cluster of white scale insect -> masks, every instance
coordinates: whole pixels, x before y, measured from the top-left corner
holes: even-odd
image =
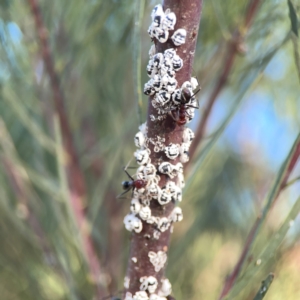
[[[185,186],[182,163],[186,163],[189,159],[188,151],[194,136],[193,130],[184,127],[182,143],[165,145],[165,137],[148,138],[146,122],[139,127],[139,131],[135,136],[134,141],[137,149],[134,153],[136,161],[139,166],[136,173],[136,181],[144,183],[133,187],[133,195],[130,207],[130,213],[124,217],[124,223],[127,230],[141,233],[144,223],[153,224],[153,239],[159,239],[161,232],[168,230],[173,223],[183,220],[181,207],[175,207],[168,217],[153,216],[150,207],[150,201],[156,201],[162,206],[172,202],[176,204],[182,200],[182,188]],[[189,104],[186,109],[187,123],[193,118],[195,108],[197,103],[192,91],[197,87],[198,83],[195,78],[185,82],[179,88],[175,75],[183,66],[183,61],[176,53],[176,49],[172,48],[168,49],[163,53],[156,53],[154,44],[149,51],[150,60],[146,69],[150,79],[145,85],[144,93],[152,97],[152,105],[157,111],[158,117],[150,116],[152,121],[162,120],[173,111],[177,111],[182,103],[182,89],[188,89],[191,96],[184,104]],[[124,300],[166,300],[171,293],[171,285],[168,279],[162,279],[160,288],[157,292],[158,282],[154,276],[142,276],[140,280],[140,290],[133,295],[128,291]],[[165,43],[169,38],[169,30],[173,30],[176,23],[176,15],[169,10],[163,11],[162,5],[156,5],[151,14],[152,22],[148,31],[151,38],[155,38],[161,43]],[[154,268],[155,272],[159,272],[165,265],[168,255],[163,251],[154,252],[149,250],[148,257]],[[166,161],[159,164],[157,168],[151,163],[149,143],[151,143],[155,152],[164,152],[169,159],[173,160],[179,157],[180,162],[173,164]],[[175,46],[179,46],[185,43],[186,29],[178,29],[173,34],[171,38]],[[162,189],[159,185],[160,178],[159,174],[167,175],[171,179],[175,179],[176,182],[169,180]],[[130,279],[125,276],[124,287],[128,290],[130,283]],[[132,258],[133,262],[137,264],[137,258]]]

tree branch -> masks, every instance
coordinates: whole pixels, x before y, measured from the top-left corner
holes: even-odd
[[[243,27],[241,29],[237,29],[233,34],[231,39],[227,42],[227,50],[226,55],[224,59],[224,66],[220,76],[211,94],[208,98],[208,100],[195,133],[195,138],[189,152],[190,154],[190,161],[191,161],[196,151],[199,147],[203,139],[206,127],[207,122],[212,110],[214,104],[217,98],[220,94],[226,85],[231,72],[233,68],[234,62],[237,55],[243,51],[244,38],[251,25],[254,18],[262,1],[263,0],[250,0],[245,14]]]
[[[280,193],[286,186],[287,181],[295,166],[300,156],[300,134],[299,134],[286,160],[282,166],[271,190],[268,197],[267,202],[261,214],[257,218],[247,238],[246,243],[239,259],[233,271],[227,279],[222,290],[219,300],[223,299],[228,293],[230,291],[239,275],[242,268],[249,255],[250,250],[257,235],[265,219],[268,212],[272,208],[276,201]]]
[[[42,57],[50,80],[55,108],[58,115],[61,128],[64,146],[68,157],[66,168],[70,190],[70,197],[71,205],[73,209],[76,221],[82,237],[85,254],[91,274],[97,286],[97,299],[101,299],[105,294],[105,293],[99,283],[100,271],[100,265],[89,233],[86,229],[86,220],[84,210],[84,199],[86,196],[86,190],[84,177],[81,170],[78,157],[74,143],[67,115],[64,104],[64,96],[60,86],[59,77],[55,69],[49,45],[48,36],[48,32],[44,24],[40,8],[37,0],[28,0],[34,19],[41,50]]]
[[[133,294],[140,290],[140,278],[144,276],[154,276],[158,282],[158,289],[160,288],[161,280],[164,276],[165,268],[163,268],[158,272],[155,271],[153,266],[150,261],[148,255],[149,251],[157,252],[162,251],[167,252],[169,246],[170,234],[170,228],[166,231],[161,233],[159,239],[153,238],[154,226],[143,221],[143,229],[141,233],[132,233],[130,254],[128,262],[127,277],[131,280],[127,291]],[[165,0],[163,5],[164,11],[169,8],[177,17],[175,29],[184,28],[187,32],[186,43],[177,48],[177,54],[183,59],[183,68],[176,73],[176,79],[180,87],[184,81],[190,81],[191,77],[193,63],[202,7],[202,0]],[[147,138],[156,140],[158,136],[165,139],[165,145],[182,143],[183,126],[178,126],[174,120],[168,115],[165,120],[154,122],[150,120],[150,115],[158,116],[157,110],[152,106],[151,102],[152,98],[150,96],[148,108],[148,116],[147,123],[148,129]],[[171,202],[163,206],[156,201],[150,201],[151,214],[158,217],[168,217],[175,205]],[[167,157],[164,152],[154,152],[154,147],[150,142],[149,144],[151,163],[157,167],[161,161],[170,161]],[[155,41],[156,51],[161,53],[170,48],[175,48],[170,38],[166,43],[162,44]],[[158,186],[162,187],[171,179],[168,176],[160,174],[161,179]],[[179,158],[171,161],[172,164],[179,162]],[[174,33],[171,30],[169,37]]]

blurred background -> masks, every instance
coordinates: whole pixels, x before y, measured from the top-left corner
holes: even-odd
[[[69,184],[68,160],[62,149],[64,134],[54,101],[55,95],[43,54],[34,15],[29,6],[35,1],[0,0],[0,188],[0,300],[33,300],[94,299],[96,285],[107,295],[118,295],[123,286],[131,235],[123,227],[123,218],[129,209],[129,200],[115,200],[122,191],[120,183],[127,178],[122,169],[133,156],[134,147],[133,139],[140,123],[146,120],[147,97],[142,95],[142,106],[138,106],[138,98],[147,79],[146,68],[151,41],[147,33],[152,8],[160,1],[81,0],[71,1],[61,0],[39,1],[45,29],[42,33],[48,41],[55,72],[58,77],[67,117],[85,186],[78,203]],[[264,0],[258,9],[226,82],[213,107],[203,141],[186,174],[187,185],[182,204],[184,220],[175,226],[168,257],[167,276],[171,281],[176,299],[218,299],[226,277],[233,269],[243,248],[246,237],[262,207],[264,200],[281,165],[289,153],[300,127],[300,105],[299,70],[295,62],[295,49],[299,48],[299,41],[290,35],[291,22],[287,0]],[[196,129],[209,96],[216,87],[217,80],[226,63],[226,50],[232,34],[237,30],[243,31],[243,23],[248,1],[222,0],[204,1],[202,16],[193,70],[202,87],[199,97],[200,109],[189,127]],[[265,264],[248,281],[242,292],[233,299],[252,299],[269,272],[275,273],[275,279],[265,299],[300,299],[299,270],[300,266],[299,219],[296,220],[283,241],[269,256]],[[300,184],[297,180],[284,189],[267,218],[255,244],[252,264],[272,241],[299,196]],[[300,168],[298,164],[289,180],[297,179],[300,175]],[[294,1],[296,11],[299,15],[300,6]],[[83,214],[87,217],[85,222],[78,221]],[[100,274],[99,280],[95,282],[94,275]],[[80,209],[73,208],[80,202]]]

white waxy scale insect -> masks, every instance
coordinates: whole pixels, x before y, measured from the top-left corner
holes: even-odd
[[[190,81],[186,81],[182,84],[181,89],[182,89],[186,88],[190,90],[191,94],[193,94],[193,90],[192,85]]]
[[[176,45],[174,46],[179,46],[185,43],[187,32],[186,34],[186,30],[181,28],[181,29],[176,30],[172,36],[171,38],[173,42]]]
[[[161,194],[161,190],[159,186],[157,184],[153,183],[152,183],[148,186],[147,191],[148,195],[154,199],[156,199],[160,198]]]
[[[162,21],[162,28],[164,28],[166,30],[174,30],[174,27],[176,23],[176,17],[175,13],[171,12],[166,12],[165,15],[164,19]]]
[[[165,59],[170,59],[171,61],[176,54],[176,50],[174,48],[170,48],[164,51],[164,55]]]
[[[153,234],[153,238],[157,240],[158,240],[161,234],[162,233],[158,230],[154,230]]]
[[[176,72],[180,70],[183,66],[183,60],[177,55],[175,55],[172,60],[173,68]]]
[[[160,218],[153,216],[149,217],[146,221],[146,223],[151,224],[157,224],[158,223],[158,219]]]
[[[137,169],[136,176],[137,179],[146,181],[147,179],[145,174],[144,171],[145,166],[143,165],[142,165]]]
[[[124,279],[124,288],[128,289],[130,284],[130,278],[126,276]]]
[[[152,40],[154,38],[153,29],[152,23],[151,23],[147,31],[149,35],[151,38]]]
[[[168,158],[173,160],[173,159],[177,158],[177,157],[180,153],[180,145],[171,143],[167,147],[166,145],[164,152],[165,150],[165,153]]]
[[[153,60],[153,63],[154,67],[157,67],[155,68],[160,69],[164,62],[164,55],[162,53],[159,53],[155,54],[152,60]]]
[[[186,121],[188,121],[185,123],[189,123],[194,118],[195,112],[195,108],[191,108],[193,107],[189,108],[186,110],[187,119],[186,117]]]
[[[151,276],[148,277],[146,276],[140,278],[141,285],[140,286],[140,290],[144,291],[149,290],[147,291],[151,294],[155,292],[157,288],[158,284],[157,279],[155,277]]]
[[[182,173],[183,173],[183,167],[182,163],[178,162],[174,167],[174,170],[175,168],[177,172]]]
[[[169,217],[169,221],[172,222],[178,222],[182,221],[183,217],[182,210],[180,207],[175,207],[171,213]]]
[[[155,94],[155,90],[152,84],[152,80],[151,80],[147,82],[146,82],[144,86],[144,94],[150,96]]]
[[[136,146],[136,147],[140,148],[144,147],[146,139],[144,135],[140,130],[135,136],[134,138],[134,142]]]
[[[149,52],[149,57],[152,58],[156,53],[156,49],[154,44],[150,47]]]
[[[174,78],[170,77],[170,78],[166,84],[165,83],[165,88],[169,94],[171,94],[176,90],[177,84],[177,80]],[[168,76],[169,78],[169,75]]]
[[[148,256],[150,260],[150,261],[153,265],[156,272],[159,272],[164,266],[167,260],[167,254],[163,251],[159,251],[156,253],[152,251],[149,251]]]
[[[162,85],[162,80],[160,76],[161,75],[155,75],[152,80],[152,85],[156,92],[160,91],[162,89],[163,83]]]
[[[166,58],[163,63],[162,66],[163,66],[168,70],[172,70],[173,68],[173,64],[171,59]]]
[[[161,77],[161,81],[164,87],[165,86],[166,86],[168,82],[173,78],[171,77],[167,74],[165,74],[165,75]]]
[[[176,182],[171,181],[167,182],[167,183],[165,187],[168,191],[169,190],[173,198],[174,195],[175,196],[176,193],[178,188],[175,183]]]
[[[193,140],[195,136],[194,132],[189,128],[187,126],[184,130],[183,135],[183,142],[186,143],[190,144]]]
[[[191,81],[192,89],[195,90],[199,84],[197,78],[193,77],[192,76]]]
[[[180,149],[180,161],[183,163],[185,163],[189,161],[189,151],[190,143],[182,143]]]
[[[177,202],[177,201],[180,202],[182,201],[182,189],[179,187],[178,186],[174,197],[174,201]]]
[[[184,175],[182,173],[178,173],[177,182],[178,187],[182,189],[184,188],[185,184]]]
[[[156,28],[157,27],[162,27],[165,17],[165,15],[163,11],[157,10],[154,15],[152,24],[152,27]]]
[[[170,62],[165,62],[161,67],[160,72],[161,76],[163,76],[167,74],[168,75],[171,77],[174,77],[175,75],[175,70],[173,68],[172,62],[170,66],[169,63]]]
[[[170,227],[170,223],[168,219],[169,218],[164,217],[162,218],[160,218],[157,225],[158,230],[162,231],[160,232],[165,232]]]
[[[145,135],[143,136],[147,136],[148,129],[147,124],[147,122],[146,122],[142,124],[138,127],[139,131],[140,131]]]
[[[148,294],[144,291],[140,291],[136,292],[134,296],[133,295],[133,300],[149,300]]]
[[[123,300],[133,300],[133,296],[132,295],[130,292],[126,292],[125,299]]]
[[[172,287],[170,281],[166,278],[164,279],[162,279],[161,282],[162,284],[160,289],[158,293],[159,296],[166,297],[170,295],[172,291]]]
[[[149,149],[145,149],[143,150],[141,149],[136,151],[135,150],[134,155],[136,159],[136,162],[140,165],[144,165],[148,163],[150,163],[150,157],[149,159],[150,151]]]
[[[163,91],[159,91],[159,93],[155,95],[155,101],[160,105],[158,106],[163,107],[170,102],[171,98],[171,94],[167,93],[169,92]]]
[[[158,170],[159,172],[163,174],[169,175],[170,176],[172,174],[174,167],[175,166],[168,162],[163,162],[159,165]]]
[[[141,208],[139,212],[139,215],[141,219],[145,221],[151,217],[151,211],[150,207],[146,206],[145,206]]]
[[[139,199],[134,198],[131,200],[130,211],[134,214],[140,213],[139,212],[141,208],[141,205]]]
[[[159,72],[156,67],[152,64],[153,65],[149,64],[148,64],[146,68],[147,73],[150,78],[152,78],[159,73]],[[148,81],[148,84],[151,84],[151,81]]]
[[[172,95],[172,100],[174,105],[177,106],[181,104],[181,89],[176,89]]]
[[[158,4],[152,9],[151,16],[153,22],[155,16],[158,15],[162,15],[160,14],[164,13],[163,8],[161,4]]]
[[[155,178],[156,176],[156,167],[152,164],[151,163],[147,164],[144,168],[143,171],[147,180],[149,181]]]
[[[149,298],[149,300],[167,300],[167,298],[159,296],[156,294],[151,294]]]
[[[173,196],[171,192],[167,187],[163,187],[161,190],[161,195],[159,199],[158,200],[158,201],[160,205],[164,205],[170,202],[171,202],[172,199],[172,195]]]
[[[169,36],[169,32],[158,27],[152,27],[152,35],[154,35],[154,36],[160,43],[164,43],[168,40]]]
[[[146,199],[147,199],[146,189],[142,188],[143,189],[134,189],[133,192],[133,199],[139,199],[141,202],[145,200]]]
[[[137,233],[141,232],[142,230],[142,224],[141,220],[134,215],[133,214],[129,214],[125,216],[124,220],[125,228],[129,231],[133,231],[133,230]]]

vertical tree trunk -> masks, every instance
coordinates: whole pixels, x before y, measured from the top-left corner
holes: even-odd
[[[176,14],[177,20],[174,31],[169,31],[171,37],[175,30],[182,28],[186,29],[187,35],[185,44],[178,47],[175,46],[170,38],[167,42],[162,44],[155,39],[156,52],[163,52],[169,48],[173,48],[177,49],[177,53],[183,61],[183,67],[176,74],[176,78],[179,87],[186,81],[190,81],[191,77],[193,63],[202,7],[202,0],[165,0],[163,4],[163,10],[169,9]],[[127,292],[134,294],[140,290],[140,278],[144,276],[154,276],[158,282],[158,289],[160,288],[161,280],[164,276],[165,268],[166,264],[159,272],[156,272],[152,263],[151,263],[148,255],[150,250],[156,253],[159,251],[168,252],[171,228],[161,233],[157,240],[153,236],[155,230],[154,226],[143,221],[143,230],[139,233],[132,233],[131,242],[131,246],[126,277],[129,281]],[[181,144],[184,126],[178,126],[171,116],[162,121],[151,121],[150,115],[158,116],[156,109],[151,104],[152,97],[149,97],[147,125],[148,129],[147,138],[155,140],[160,137],[165,139],[164,145],[175,144]],[[172,201],[164,206],[160,205],[157,200],[151,200],[150,205],[152,215],[156,217],[168,217],[176,205]],[[179,158],[170,161],[163,151],[154,152],[153,145],[149,143],[151,163],[157,167],[163,161],[169,161],[174,165],[179,162]],[[177,178],[171,179],[165,175],[159,174],[161,179],[158,186],[163,187],[166,183],[169,179],[175,182]]]

